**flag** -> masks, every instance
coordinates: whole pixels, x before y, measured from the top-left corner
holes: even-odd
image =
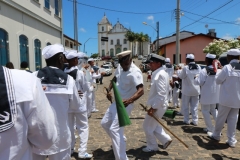
[[[114,94],[117,111],[119,124],[120,128],[121,127],[128,125],[132,124],[131,123],[131,122],[129,118],[128,114],[124,105],[121,97],[116,85],[114,81],[112,81],[112,83]]]

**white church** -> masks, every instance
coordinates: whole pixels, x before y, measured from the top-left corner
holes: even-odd
[[[131,50],[132,48],[131,42],[130,42],[126,39],[125,34],[127,33],[128,29],[125,28],[118,20],[116,24],[113,27],[112,25],[109,21],[105,14],[101,20],[98,24],[98,52],[100,57],[109,56],[113,57],[117,54],[123,51],[127,50]],[[149,42],[145,42],[143,47],[146,48],[143,52],[143,55],[147,55],[149,53],[150,49],[150,44]],[[134,55],[138,55],[138,51],[137,42],[134,46]],[[101,41],[101,37],[108,37],[108,41]]]

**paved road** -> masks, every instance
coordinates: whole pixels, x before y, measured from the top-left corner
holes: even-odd
[[[235,160],[240,159],[240,143],[236,144],[236,148],[230,148],[225,144],[226,138],[227,140],[226,125],[223,130],[223,135],[220,143],[209,139],[206,133],[203,132],[204,124],[202,115],[199,106],[199,122],[198,126],[186,125],[182,124],[183,118],[182,116],[178,116],[173,120],[161,120],[174,133],[190,147],[188,149],[183,146],[177,139],[172,136],[173,141],[171,145],[165,150],[162,149],[162,145],[159,143],[159,151],[151,153],[146,153],[142,152],[142,149],[146,144],[145,136],[142,127],[143,121],[145,116],[145,112],[138,109],[139,103],[145,103],[149,92],[147,89],[149,82],[146,82],[147,75],[143,74],[144,79],[144,83],[145,93],[139,100],[135,102],[135,106],[130,117],[132,124],[129,126],[125,127],[125,134],[127,138],[127,154],[130,160],[146,160],[169,159],[200,159],[214,159],[218,160],[227,159]],[[93,113],[91,118],[89,120],[90,131],[90,135],[88,143],[88,151],[94,155],[93,160],[114,160],[113,150],[111,148],[111,142],[108,136],[102,128],[100,122],[105,112],[110,104],[103,93],[103,87],[108,86],[109,80],[113,77],[111,76],[103,78],[103,85],[98,85],[98,89],[96,92],[96,105],[99,110],[97,113]],[[77,155],[76,149],[71,160],[78,160]],[[240,140],[240,133],[237,129],[236,136],[239,142]],[[137,60],[134,60],[137,65],[141,63]],[[77,142],[76,145],[80,145]]]

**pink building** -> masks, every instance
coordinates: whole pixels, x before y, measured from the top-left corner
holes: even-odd
[[[195,61],[198,63],[204,63],[205,57],[206,54],[202,52],[206,45],[207,45],[215,39],[220,39],[215,37],[216,34],[213,36],[208,35],[204,34],[195,34],[192,32],[183,31],[180,34],[180,63],[184,63],[186,62],[185,58],[187,53],[188,54],[191,53],[195,55]],[[165,57],[166,57],[170,58],[172,63],[174,64],[175,63],[176,43],[175,39],[175,35],[173,35],[173,36],[160,39],[159,41],[160,43],[159,54]],[[183,36],[181,36],[182,33]]]

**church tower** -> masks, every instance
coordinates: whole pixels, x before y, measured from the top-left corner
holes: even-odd
[[[98,52],[100,57],[106,56],[110,56],[109,55],[108,49],[109,50],[108,46],[108,42],[106,41],[101,41],[101,37],[108,37],[108,32],[112,29],[112,25],[107,18],[104,12],[104,15],[100,22],[98,24]]]

